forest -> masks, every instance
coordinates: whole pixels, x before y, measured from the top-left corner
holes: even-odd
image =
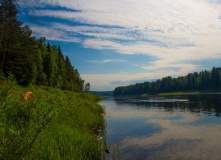
[[[43,36],[38,39],[32,36],[32,32],[29,26],[25,25],[18,20],[17,0],[0,0],[0,160],[8,160],[43,159],[51,160],[58,159],[104,159],[104,153],[106,146],[105,138],[97,140],[99,136],[104,136],[105,121],[104,116],[104,108],[97,103],[103,99],[99,96],[81,92],[83,91],[88,92],[91,84],[87,83],[84,88],[84,82],[81,78],[78,70],[73,67],[68,56],[64,57],[60,46],[50,45]],[[31,91],[28,97],[23,96],[24,91]]]
[[[115,88],[114,93],[115,96],[121,95],[125,95],[146,94],[154,94],[170,92],[191,91],[214,90],[221,89],[221,67],[217,67],[219,68],[213,67],[211,71],[204,70],[199,73],[196,72],[192,73],[187,74],[189,75],[184,76],[180,76],[177,78],[173,78],[170,76],[165,77],[154,82],[150,82],[138,83],[134,85],[127,86],[123,86]]]
[[[46,86],[63,89],[64,90],[70,90],[75,92],[79,92],[83,91],[84,82],[81,78],[78,70],[73,67],[68,56],[64,56],[61,50],[60,46],[50,45],[48,41],[46,44],[46,38],[42,37],[38,39],[32,36],[32,31],[29,26],[25,25],[20,21],[18,19],[17,0],[0,0],[0,79],[3,80],[11,75],[14,75],[19,85],[27,86],[31,84],[42,86]]]

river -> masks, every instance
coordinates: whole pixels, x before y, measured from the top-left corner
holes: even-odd
[[[105,107],[107,124],[106,127],[106,140],[110,153],[105,155],[107,160],[117,159],[124,160],[154,160],[163,159],[168,160],[172,159],[181,160],[204,160],[216,160],[221,159],[221,94],[198,94],[194,95],[161,96],[139,96],[141,97],[132,96],[116,98],[109,98],[99,103]]]

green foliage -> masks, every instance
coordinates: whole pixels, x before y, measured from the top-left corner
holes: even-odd
[[[22,22],[17,20],[18,13],[16,0],[0,0],[0,77],[0,155],[0,159],[86,159],[100,159],[103,155],[103,149],[100,141],[97,140],[97,129],[103,129],[105,122],[103,115],[104,109],[95,102],[102,98],[90,94],[69,92],[70,91],[82,92],[84,83],[80,76],[79,72],[72,66],[68,57],[65,58],[61,51],[60,47],[52,46],[48,43],[46,46],[46,38],[41,38],[37,40],[31,36],[32,32],[28,25],[22,26]],[[26,102],[21,96],[23,89],[32,91],[33,95],[37,98],[37,102],[30,97]],[[42,86],[38,88],[33,87],[31,84]],[[17,83],[29,88],[21,88]],[[61,89],[71,90],[69,91],[62,91]],[[49,88],[45,86],[55,87]]]
[[[76,92],[82,92],[83,90],[84,81],[81,79],[80,75],[77,70],[75,70],[70,61],[67,55],[64,60],[64,57],[61,51],[60,46],[56,47],[57,46],[52,46],[48,43],[47,45],[45,44],[46,38],[41,38],[37,41],[38,43],[38,48],[39,46],[38,53],[37,73],[36,84],[39,85],[45,85],[66,90],[70,90]]]
[[[90,91],[90,83],[87,83],[84,87],[84,91],[86,92]]]
[[[14,74],[19,84],[25,85],[26,84],[30,84],[35,78],[35,68],[33,65],[26,64],[31,61],[31,64],[35,64],[35,57],[37,53],[36,43],[35,39],[31,35],[31,31],[28,25],[22,26],[23,23],[17,20],[17,15],[18,13],[16,0],[0,0],[0,25],[2,29],[1,34],[0,45],[1,43],[0,52],[0,57],[1,63],[0,70],[3,71],[6,76],[9,76],[9,73]]]
[[[68,57],[64,58],[60,46],[50,45],[48,41],[46,46],[46,38],[42,37],[37,40],[32,35],[32,31],[28,25],[22,26],[23,23],[17,20],[18,11],[17,8],[17,0],[0,0],[0,61],[1,63],[0,67],[1,75],[9,76],[9,74],[14,74],[16,79],[20,85],[27,86],[31,84],[44,85],[62,89],[71,90],[77,92],[82,92],[83,90],[84,81],[81,79],[80,75],[76,69],[72,65]]]
[[[161,80],[157,80],[156,82],[146,82],[138,84],[123,87],[119,87],[115,88],[114,94],[115,96],[120,95],[140,94],[144,94],[148,93],[151,94],[155,94],[169,92],[174,92],[178,93],[182,91],[187,91],[204,90],[208,90],[221,89],[221,68],[217,68],[213,67],[212,71],[210,71],[210,72],[206,70],[199,73],[193,72],[195,73],[189,73],[188,75],[175,78],[170,77],[170,76],[162,78]]]
[[[33,87],[25,88],[18,87],[11,76],[6,86],[0,86],[1,93],[0,102],[0,159],[47,159],[51,160],[58,159],[99,159],[104,156],[104,148],[102,148],[102,142],[97,140],[97,129],[104,129],[105,120],[103,116],[104,110],[97,102],[100,98],[99,96],[95,96],[91,94],[81,93],[75,93],[68,91],[64,91],[57,89],[44,87],[40,88]],[[33,100],[31,97],[26,101],[21,98],[21,93],[24,89],[32,91],[32,93],[37,99],[37,101]]]

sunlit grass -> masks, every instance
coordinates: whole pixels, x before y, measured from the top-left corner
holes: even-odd
[[[105,120],[103,116],[104,110],[97,102],[102,99],[98,96],[84,93],[75,93],[68,91],[44,87],[36,87],[32,86],[27,88],[23,88],[12,82],[8,84],[0,87],[1,96],[0,101],[0,159],[49,159],[53,160],[58,159],[101,159],[104,155],[103,142],[97,140],[97,130],[105,128]],[[26,101],[22,99],[21,94],[23,90],[27,91],[31,91],[33,96],[37,97],[37,101],[30,98]]]

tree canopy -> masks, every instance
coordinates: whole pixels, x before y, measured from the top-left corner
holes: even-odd
[[[17,0],[0,0],[0,63],[1,61],[0,68],[1,76],[5,75],[7,77],[11,74],[13,74],[20,85],[30,85],[28,84],[44,85],[79,92],[83,91],[84,80],[82,80],[78,71],[72,65],[68,56],[64,57],[61,50],[60,46],[53,46],[48,42],[46,45],[46,38],[42,37],[38,39],[32,36],[32,32],[29,26],[25,25],[20,21],[18,19]]]
[[[210,71],[205,70],[198,73],[197,72],[191,73],[185,76],[181,76],[177,78],[173,78],[170,76],[168,76],[154,82],[150,82],[138,83],[137,84],[128,86],[120,87],[115,88],[114,93],[115,96],[120,95],[125,95],[140,94],[149,93],[154,94],[166,92],[190,91],[199,90],[217,89],[221,89],[221,67],[217,68],[213,67],[214,68]]]
[[[85,87],[84,88],[85,93],[86,92],[90,91],[90,83],[86,83]]]

